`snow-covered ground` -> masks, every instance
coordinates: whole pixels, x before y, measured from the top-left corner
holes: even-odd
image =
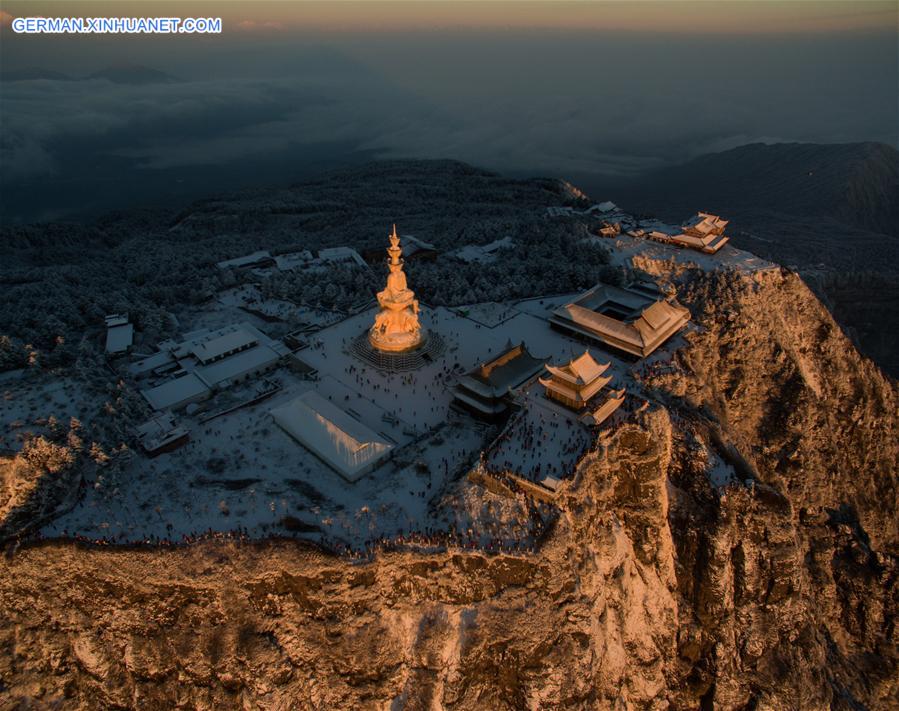
[[[500,437],[493,444],[486,457],[486,465],[490,471],[511,471],[533,481],[539,482],[548,475],[561,480],[572,472],[577,461],[590,444],[590,438],[586,429],[577,419],[572,412],[546,399],[543,394],[543,387],[538,382],[528,387],[521,397],[522,408],[510,421]]]
[[[466,305],[455,307],[453,310],[460,315],[464,316],[488,328],[492,328],[515,316],[517,312],[516,308],[512,304],[493,302],[485,302],[485,303]]]
[[[418,442],[401,423],[383,422],[384,409],[328,374],[318,382],[305,381],[283,370],[276,375],[284,388],[275,397],[203,423],[198,418],[182,416],[180,421],[191,430],[191,441],[179,450],[153,458],[135,455],[128,470],[119,480],[89,489],[81,505],[43,530],[44,535],[72,534],[129,541],[155,537],[174,539],[207,531],[245,529],[252,536],[286,532],[283,519],[287,515],[308,529],[305,534],[315,539],[352,542],[409,531],[416,522],[427,521],[427,503],[447,478],[457,474],[457,465],[483,445],[484,430],[448,416]],[[356,483],[350,484],[276,426],[268,412],[308,389],[315,389],[381,433],[386,433],[399,444],[396,457]]]
[[[204,422],[202,418],[240,401],[240,393],[223,393],[194,415],[179,414],[179,423],[190,430],[189,444],[152,459],[136,453],[124,473],[89,489],[80,505],[42,530],[45,535],[79,534],[87,537],[131,541],[155,537],[175,540],[207,531],[242,530],[252,536],[291,533],[320,540],[358,545],[373,539],[394,537],[411,531],[446,530],[448,526],[471,525],[471,515],[439,505],[439,501],[466,501],[465,486],[454,485],[478,458],[496,431],[451,408],[453,386],[458,375],[495,356],[509,344],[524,341],[533,354],[560,363],[582,353],[585,346],[549,328],[538,299],[515,305],[489,305],[471,310],[479,315],[501,313],[502,319],[492,329],[447,308],[421,309],[422,326],[439,332],[446,342],[444,354],[414,373],[390,374],[371,368],[351,354],[349,344],[373,322],[375,308],[350,317],[309,336],[310,346],[297,354],[319,372],[316,380],[307,380],[282,367],[270,377],[282,387],[272,398]],[[275,425],[269,411],[312,389],[372,429],[396,443],[393,457],[352,485]],[[490,452],[496,463],[507,463],[532,479],[539,473],[564,477],[588,443],[588,433],[570,414],[543,399],[541,386],[532,384],[521,392],[523,406],[512,436]],[[616,384],[635,388],[628,363],[594,348],[597,358],[611,361]],[[510,512],[518,508],[494,504],[508,535],[531,529],[526,519],[513,522]]]
[[[716,254],[706,254],[697,250],[667,245],[645,238],[637,238],[623,234],[613,238],[589,237],[584,240],[592,242],[611,250],[611,264],[641,267],[641,259],[671,261],[684,266],[695,266],[707,271],[723,268],[731,268],[746,272],[753,272],[776,268],[775,264],[728,244],[724,245]]]
[[[516,309],[512,316],[494,328],[489,328],[452,310],[440,307],[436,309],[422,308],[420,315],[423,327],[439,332],[447,344],[444,354],[433,362],[412,373],[388,374],[362,363],[349,352],[349,346],[373,321],[375,309],[360,313],[310,337],[311,347],[300,352],[299,356],[319,371],[323,379],[331,377],[358,393],[360,398],[369,399],[401,421],[406,428],[418,430],[435,426],[444,420],[453,397],[452,391],[458,373],[469,370],[501,353],[510,342],[515,345],[523,340],[533,355],[548,358],[553,362],[567,361],[583,352],[585,345],[549,328],[544,320]],[[613,369],[624,376],[630,366],[616,357],[598,351],[598,357],[613,361]]]
[[[240,308],[252,314],[263,314],[263,318],[285,321],[299,320],[299,310],[297,306],[287,301],[276,299],[265,299],[255,284],[247,284],[221,292],[218,297],[218,301],[223,305]]]
[[[47,419],[52,416],[66,429],[71,417],[82,419],[94,413],[99,406],[99,402],[88,394],[83,384],[74,379],[64,378],[43,378],[36,380],[29,378],[25,380],[10,380],[0,383],[0,420],[3,424],[0,434],[0,450],[21,450],[23,438],[32,433],[38,434],[44,431]]]
[[[712,485],[717,488],[720,489],[732,483],[740,481],[733,466],[722,459],[717,453],[706,447],[703,447],[707,465],[707,474]]]

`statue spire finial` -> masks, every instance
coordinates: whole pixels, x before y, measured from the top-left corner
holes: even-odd
[[[388,250],[388,252],[395,251],[399,249],[399,237],[397,233],[395,223],[390,234],[389,233],[389,238],[391,246]]]

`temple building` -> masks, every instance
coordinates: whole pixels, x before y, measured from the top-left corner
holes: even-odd
[[[724,235],[724,230],[729,222],[722,219],[718,216],[703,212],[699,212],[694,216],[683,223],[684,234],[703,239],[711,237],[720,237]],[[726,237],[723,241],[727,241]]]
[[[717,252],[729,241],[729,237],[724,234],[724,230],[728,222],[715,215],[700,212],[682,224],[679,232],[675,230],[654,230],[649,233],[649,237],[657,241],[694,249],[709,254],[713,254]]]
[[[561,366],[545,365],[550,377],[538,379],[544,387],[548,398],[582,414],[581,419],[587,424],[596,425],[600,424],[618,409],[624,400],[625,390],[609,391],[603,390],[613,379],[606,373],[611,363],[599,364],[586,349],[582,355]]]
[[[147,386],[140,393],[156,411],[177,410],[210,398],[214,393],[261,376],[277,368],[290,351],[282,342],[271,338],[245,321],[215,330],[200,330],[187,334],[182,341],[168,340],[159,343],[159,352],[130,365],[128,371],[135,379],[146,381]]]
[[[687,324],[690,317],[689,311],[675,302],[654,296],[648,289],[637,283],[624,287],[600,284],[569,303],[555,310],[550,317],[551,326],[569,334],[615,348],[638,358],[646,357]]]
[[[421,345],[425,337],[419,322],[419,303],[413,291],[409,289],[403,269],[402,250],[395,224],[390,235],[390,246],[387,250],[389,272],[386,288],[377,294],[380,310],[369,332],[370,343],[376,350],[392,353],[400,353],[414,349]]]
[[[604,221],[597,231],[598,235],[607,238],[614,238],[621,234],[621,224],[617,222],[612,222]]]
[[[546,389],[547,397],[575,410],[581,411],[591,398],[611,381],[611,376],[604,375],[610,366],[610,362],[601,365],[594,360],[589,351],[585,350],[582,355],[561,366],[545,365],[550,377],[538,379]]]
[[[505,414],[509,407],[509,400],[512,390],[522,385],[540,372],[543,368],[545,360],[532,356],[523,342],[513,347],[510,343],[506,349],[491,361],[484,363],[460,378],[455,388],[454,397],[456,403],[481,418],[491,420],[496,419]]]

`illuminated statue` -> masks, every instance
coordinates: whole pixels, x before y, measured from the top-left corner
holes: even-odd
[[[369,333],[369,339],[372,346],[378,350],[390,352],[401,352],[413,349],[421,344],[424,336],[418,318],[419,304],[413,292],[407,288],[406,276],[403,271],[402,249],[399,245],[399,238],[394,224],[392,232],[389,236],[391,246],[387,249],[389,273],[386,288],[376,295],[381,308]]]

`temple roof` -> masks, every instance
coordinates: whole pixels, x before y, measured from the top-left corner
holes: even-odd
[[[560,380],[539,378],[539,382],[550,392],[554,392],[575,402],[583,403],[589,400],[611,382],[611,376],[598,378],[591,383],[580,387],[573,386],[569,383]]]
[[[516,387],[542,369],[546,359],[533,357],[523,342],[517,345],[509,347],[492,360],[483,364],[460,379],[459,384],[484,397],[502,397],[512,388]]]
[[[719,216],[708,213],[700,212],[685,222],[683,226],[697,231],[702,234],[708,234],[715,230],[723,230],[729,222],[725,220],[722,220]]]
[[[581,421],[588,425],[597,426],[601,424],[623,404],[625,398],[626,390],[622,389],[610,392],[608,398],[597,407],[582,416]]]
[[[682,307],[677,307],[666,301],[657,301],[642,312],[640,318],[634,321],[633,325],[639,333],[643,344],[649,344],[658,338],[660,333],[673,326],[680,326],[680,321],[685,319],[685,313],[688,318],[688,312]]]
[[[609,334],[624,342],[639,348],[643,346],[643,342],[639,332],[632,325],[599,313],[590,309],[572,303],[558,309],[557,314],[568,319],[579,325],[596,332]]]
[[[215,332],[204,338],[195,340],[191,346],[191,352],[202,363],[215,360],[235,351],[250,347],[258,342],[258,338],[241,324],[235,327]]]
[[[666,339],[683,326],[689,319],[689,311],[680,305],[663,300],[659,300],[645,308],[632,320],[620,320],[583,306],[575,301],[553,311],[552,322],[559,324],[570,324],[580,332],[590,335],[636,355],[646,356]]]
[[[610,366],[610,361],[599,365],[587,349],[582,355],[569,361],[569,363],[562,366],[556,366],[546,365],[547,370],[554,376],[578,385],[589,384],[603,374]]]

